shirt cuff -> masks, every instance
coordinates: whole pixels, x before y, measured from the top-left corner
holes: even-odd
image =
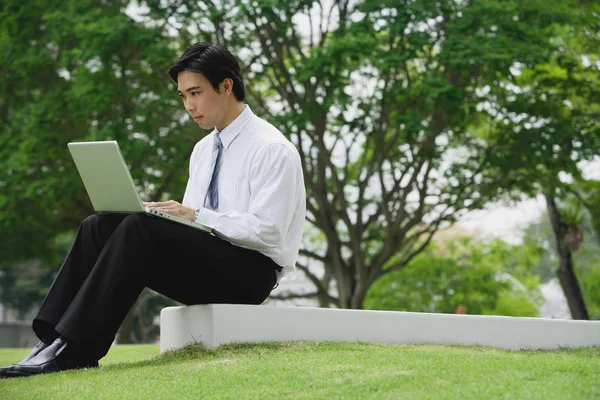
[[[219,213],[209,209],[203,207],[199,207],[196,222],[200,224],[214,229],[216,224],[216,222],[220,215]]]

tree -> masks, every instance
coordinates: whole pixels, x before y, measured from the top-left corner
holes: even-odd
[[[69,141],[114,139],[119,141],[125,157],[130,163],[135,182],[147,198],[158,199],[182,194],[187,176],[187,159],[195,142],[203,136],[182,119],[184,111],[166,73],[176,55],[160,29],[143,27],[122,12],[128,1],[97,2],[93,1],[39,1],[23,2],[9,0],[0,10],[0,71],[5,78],[0,84],[0,118],[3,122],[0,137],[0,186],[3,190],[0,199],[0,259],[8,262],[43,256],[55,236],[61,232],[72,231],[93,210],[66,146]]]
[[[548,62],[531,67],[521,68],[515,82],[514,94],[503,98],[498,102],[505,110],[506,119],[504,129],[528,136],[531,151],[522,152],[522,144],[515,140],[512,152],[508,152],[503,162],[518,165],[522,172],[520,177],[535,185],[525,184],[544,195],[559,255],[559,280],[567,299],[572,316],[577,319],[588,319],[588,314],[573,265],[573,252],[581,245],[582,235],[576,220],[570,220],[557,206],[559,199],[565,200],[574,193],[573,188],[564,180],[560,179],[561,173],[577,181],[582,181],[580,162],[594,158],[600,151],[600,126],[598,119],[600,108],[600,82],[599,69],[592,63],[598,60],[600,39],[599,28],[600,5],[581,3],[574,14],[579,23],[564,26],[557,30],[553,40],[560,46],[552,53]],[[527,121],[521,130],[518,120]]]
[[[63,232],[71,233],[93,210],[66,146],[69,141],[118,139],[125,157],[130,164],[135,183],[147,199],[163,199],[182,195],[187,177],[187,165],[193,144],[203,136],[188,121],[166,72],[178,55],[171,47],[171,41],[160,28],[146,27],[134,21],[122,12],[130,1],[32,1],[24,2],[7,0],[0,9],[0,71],[5,78],[0,83],[0,168],[0,279],[2,302],[23,311],[41,302],[60,264],[60,260],[46,261],[54,256],[54,239]],[[143,320],[143,331],[153,318],[133,313],[132,324]],[[135,310],[145,311],[151,305],[138,303]],[[151,332],[140,332],[137,337],[150,337]],[[146,297],[149,302],[156,302],[158,297]]]
[[[182,192],[189,149],[196,140],[175,98],[169,97],[169,84],[159,79],[177,53],[197,39],[225,44],[244,61],[249,82],[248,101],[256,112],[270,120],[290,137],[301,153],[308,195],[308,230],[325,239],[323,250],[305,246],[298,267],[308,275],[323,306],[360,308],[369,287],[382,276],[404,268],[426,247],[437,230],[456,221],[463,213],[496,199],[534,192],[540,174],[528,174],[513,157],[535,155],[541,142],[562,143],[560,139],[516,117],[522,114],[542,116],[556,109],[541,101],[535,109],[526,94],[511,102],[517,82],[513,69],[534,70],[559,58],[570,63],[581,53],[571,54],[555,39],[575,24],[583,30],[592,23],[581,15],[589,9],[574,1],[525,2],[513,1],[463,2],[444,0],[433,3],[423,0],[397,2],[333,0],[216,0],[204,2],[146,0],[147,13],[139,24],[122,14],[126,2],[51,2],[47,4],[9,2],[2,12],[2,48],[19,62],[0,64],[1,72],[16,79],[3,82],[0,111],[9,133],[1,138],[0,163],[8,173],[0,183],[7,194],[0,218],[0,234],[7,237],[0,252],[10,258],[33,253],[55,233],[72,228],[90,209],[63,145],[87,131],[93,139],[116,138],[125,142],[122,148],[140,187],[154,198]],[[541,85],[533,100],[553,93],[554,87]],[[579,158],[586,159],[592,150],[588,134]],[[325,273],[317,274],[308,266],[311,262],[323,264]],[[559,113],[553,116],[553,124],[575,119]],[[43,51],[32,50],[28,40],[35,40]],[[21,26],[25,27],[14,42],[11,36]],[[588,124],[588,113],[576,122]],[[543,78],[531,74],[534,83]],[[49,132],[34,137],[31,132]]]
[[[594,228],[597,223],[593,213],[584,208],[578,208],[579,204],[572,196],[570,202],[560,201],[556,203],[562,217],[567,221],[575,221],[582,238],[578,242],[579,247],[571,252],[572,256],[573,273],[577,277],[583,302],[591,319],[600,319],[600,288],[598,284],[600,277],[600,244],[599,237]],[[545,283],[560,276],[560,270],[556,267],[560,262],[555,235],[548,215],[544,214],[526,228],[524,235],[545,249],[544,255],[535,269],[535,273],[541,276],[541,281]],[[591,197],[588,204],[591,206],[596,199]],[[587,197],[580,189],[580,195]],[[579,214],[579,219],[571,216]],[[596,186],[592,181],[591,186]]]
[[[471,236],[459,236],[441,241],[439,238],[413,260],[407,268],[387,275],[378,281],[370,288],[365,301],[365,308],[372,309],[451,313],[460,312],[472,314],[523,316],[538,316],[542,300],[539,284],[539,278],[532,271],[539,261],[541,255],[540,248],[532,242],[521,245],[509,245],[498,238],[488,243],[479,243]]]
[[[457,220],[463,213],[501,197],[516,198],[521,193],[534,191],[532,183],[510,156],[517,146],[521,152],[532,153],[545,132],[527,128],[526,122],[510,121],[512,129],[503,128],[509,111],[504,106],[514,93],[515,75],[511,72],[516,65],[531,69],[548,63],[559,54],[566,60],[573,59],[553,40],[565,27],[581,21],[578,2],[504,2],[410,1],[395,2],[334,0],[329,1],[226,0],[201,3],[184,1],[166,7],[160,1],[146,1],[149,19],[166,22],[183,38],[200,38],[225,44],[243,58],[252,87],[249,98],[254,108],[281,128],[300,149],[308,194],[308,230],[327,241],[322,250],[304,247],[298,266],[315,286],[314,294],[323,306],[361,308],[368,288],[382,276],[405,268],[428,244],[436,230]],[[513,103],[509,112],[519,115],[530,109],[529,103]],[[318,274],[309,265],[316,262],[322,264],[325,272]],[[514,125],[526,130],[531,137],[518,135]]]

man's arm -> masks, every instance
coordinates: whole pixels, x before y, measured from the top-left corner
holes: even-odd
[[[236,211],[221,213],[205,208],[200,208],[197,222],[212,228],[215,234],[243,247],[258,251],[271,249],[280,245],[282,237],[287,233],[295,213],[299,207],[305,208],[305,193],[302,170],[298,154],[293,150],[283,144],[278,143],[269,145],[252,166],[249,174],[251,197],[248,211],[243,213]]]

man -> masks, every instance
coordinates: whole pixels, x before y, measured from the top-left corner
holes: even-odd
[[[284,273],[292,271],[298,254],[305,216],[305,191],[300,159],[296,148],[273,126],[256,116],[244,102],[245,90],[238,62],[225,48],[205,43],[197,43],[186,50],[168,73],[178,86],[178,92],[188,113],[202,129],[215,129],[194,147],[190,162],[188,182],[182,203],[174,201],[145,203],[150,207],[212,227],[212,234],[169,221],[141,214],[100,214],[90,216],[81,224],[74,243],[32,325],[40,342],[23,361],[0,371],[3,376],[26,376],[69,369],[92,367],[107,353],[121,323],[143,289],[147,287],[185,304],[229,303],[258,304],[263,302]]]

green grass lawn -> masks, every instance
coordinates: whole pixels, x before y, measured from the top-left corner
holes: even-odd
[[[402,398],[425,399],[600,399],[600,349],[513,352],[480,347],[447,347],[443,346],[318,343],[299,342],[295,343],[250,344],[230,345],[214,350],[193,346],[161,356],[157,345],[122,345],[113,347],[98,369],[65,372],[31,377],[0,380],[0,399],[184,399],[213,398],[238,399],[242,398],[289,399],[398,399]],[[19,361],[29,349],[0,349],[0,366]]]

